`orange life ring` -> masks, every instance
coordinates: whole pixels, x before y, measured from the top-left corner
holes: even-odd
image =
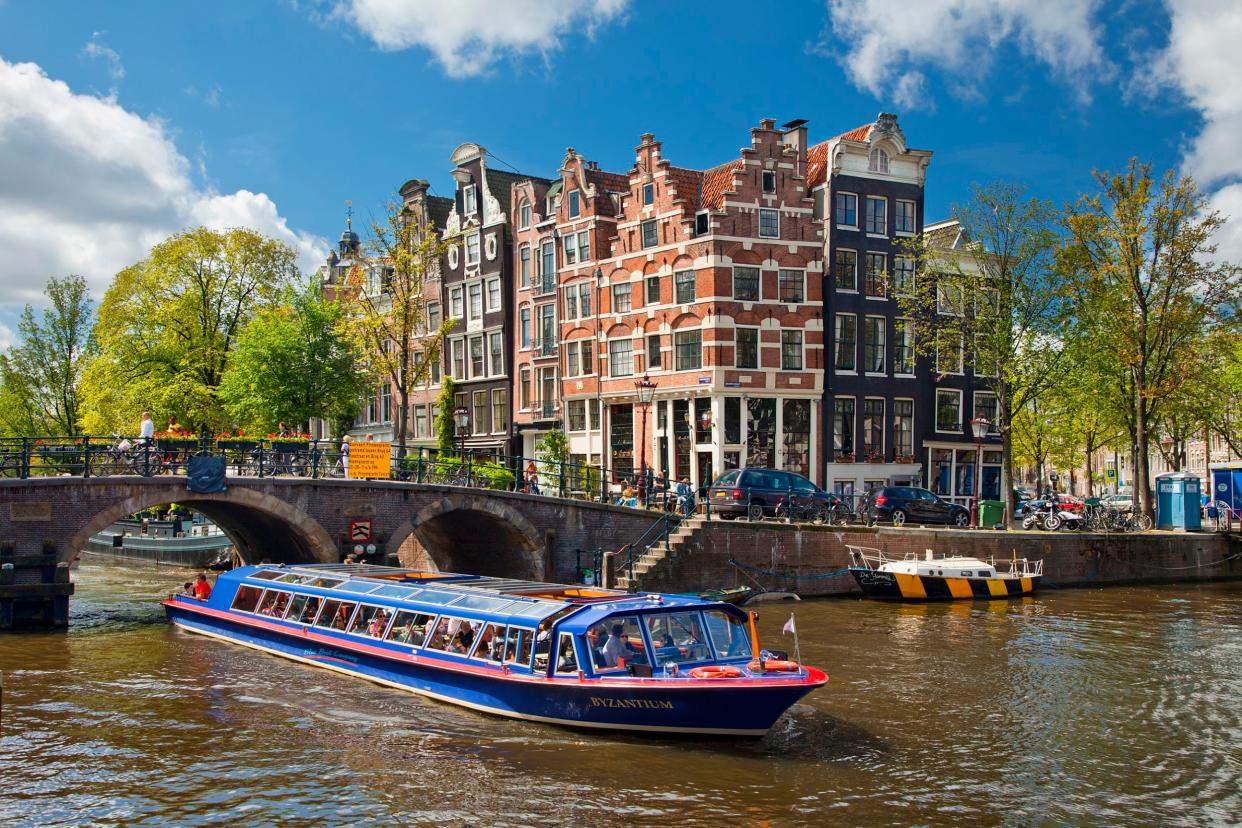
[[[716,665],[693,668],[689,671],[689,675],[695,678],[704,678],[708,679],[717,678],[734,678],[742,676],[742,671],[737,667],[726,665]]]
[[[763,662],[763,670],[774,672],[793,672],[800,671],[801,667],[798,663],[784,660],[770,660]]]

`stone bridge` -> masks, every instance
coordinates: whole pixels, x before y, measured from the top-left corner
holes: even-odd
[[[205,514],[230,536],[244,562],[338,562],[354,545],[349,532],[352,521],[371,520],[372,540],[382,552],[401,556],[403,565],[432,565],[444,570],[539,580],[575,580],[576,549],[613,549],[634,540],[657,521],[652,513],[594,502],[491,490],[389,481],[229,477],[226,491],[207,494],[187,491],[185,478],[168,476],[148,478],[121,476],[85,478],[67,476],[0,480],[0,567],[5,559],[73,561],[91,535],[104,530],[116,520],[157,504],[179,503]]]

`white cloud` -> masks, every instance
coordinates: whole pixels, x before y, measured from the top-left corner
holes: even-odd
[[[101,38],[104,33],[96,31],[82,49],[83,54],[89,57],[102,59],[108,66],[109,73],[114,80],[124,79],[125,71],[118,53],[103,43]]]
[[[959,94],[971,95],[982,76],[1013,49],[1047,66],[1053,75],[1077,90],[1080,99],[1088,99],[1087,79],[1096,80],[1112,71],[1099,42],[1099,30],[1093,19],[1098,0],[923,0],[828,0],[832,33],[845,50],[837,55],[849,79],[859,88],[906,108],[931,107],[922,67],[932,67],[949,75],[944,82]]]
[[[195,186],[189,174],[190,163],[177,149],[163,123],[125,110],[115,99],[75,93],[65,83],[49,78],[39,66],[30,63],[10,64],[0,58],[0,216],[0,248],[6,252],[0,263],[0,306],[42,302],[42,289],[49,277],[81,274],[98,297],[119,269],[142,258],[155,243],[187,226],[249,227],[290,244],[299,254],[299,265],[306,271],[321,263],[327,249],[325,240],[290,228],[268,195],[241,190],[226,195]]]
[[[11,347],[17,343],[17,336],[15,331],[5,324],[0,323],[0,352],[7,352]]]
[[[1190,105],[1202,113],[1203,125],[1188,147],[1182,166],[1203,187],[1221,187],[1212,197],[1212,206],[1232,218],[1217,240],[1221,257],[1242,264],[1242,85],[1237,81],[1242,72],[1242,55],[1237,44],[1242,41],[1242,7],[1234,0],[1167,0],[1171,20],[1169,45],[1154,63],[1157,79],[1180,90]]]
[[[596,28],[620,18],[629,6],[629,0],[454,0],[450,2],[426,2],[422,0],[339,0],[333,14],[350,20],[382,49],[397,50],[418,46],[430,51],[448,74],[455,77],[468,77],[486,73],[496,61],[505,56],[535,53],[545,55],[559,48],[562,37],[580,30],[590,38]]]

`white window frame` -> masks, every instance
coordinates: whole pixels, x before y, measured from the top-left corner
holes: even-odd
[[[484,295],[484,306],[486,312],[495,312],[501,310],[503,303],[503,297],[501,291],[501,281],[499,277],[494,277],[486,280]],[[493,288],[495,301],[493,303]]]
[[[777,295],[778,301],[787,304],[801,304],[807,302],[806,277],[806,271],[798,268],[779,268],[777,276]],[[782,275],[791,273],[796,275],[800,283],[799,290],[802,299],[796,300],[791,300],[782,296],[783,284]]]
[[[914,324],[912,319],[905,317],[895,317],[891,339],[893,344],[892,361],[893,375],[897,377],[914,377],[917,370],[917,355],[914,350]],[[898,322],[904,323],[900,326],[904,334],[908,335],[911,354],[910,363],[910,372],[906,373],[901,371],[902,364],[899,354],[901,340],[897,337]]]
[[[806,362],[805,356],[806,346],[805,330],[798,328],[784,328],[780,330],[780,367],[782,371],[800,371],[805,370]],[[785,336],[787,333],[791,334],[796,333],[799,337],[799,344],[798,367],[786,367],[785,362]]]
[[[937,388],[935,392],[933,413],[934,423],[934,429],[936,433],[951,434],[962,434],[962,416],[963,392],[959,389],[955,389]],[[941,428],[939,417],[941,395],[951,395],[956,395],[957,399],[958,421],[956,429],[945,429]]]
[[[617,314],[632,312],[633,306],[632,283],[628,282],[619,282],[610,286],[610,296],[612,307],[612,313]],[[622,309],[618,308],[618,291],[624,289],[628,307]]]
[[[989,421],[991,424],[987,433],[991,435],[999,434],[999,425],[997,421],[999,414],[999,409],[998,398],[995,392],[974,390],[972,393],[972,412],[973,418],[977,419],[981,416],[978,405],[980,397],[991,398],[993,402],[993,407],[994,413],[992,417]]]
[[[852,248],[839,248],[833,251],[832,266],[832,285],[834,290],[844,293],[858,294],[859,290],[859,251]],[[837,281],[836,258],[838,253],[853,253],[853,259],[852,287],[840,287]]]
[[[840,191],[833,194],[833,202],[832,206],[833,214],[833,222],[839,228],[843,229],[858,230],[861,226],[859,220],[859,196],[857,193],[848,191]],[[842,196],[848,196],[854,198],[854,223],[850,224],[840,221],[837,215],[837,198]]]
[[[836,313],[833,320],[832,353],[832,369],[834,373],[845,375],[856,375],[858,371],[858,365],[859,329],[857,324],[858,316],[854,313]],[[842,368],[838,366],[839,361],[837,357],[840,340],[838,328],[838,323],[845,318],[851,318],[854,323],[854,339],[852,351],[852,368]]]
[[[734,300],[745,302],[756,302],[761,301],[762,295],[762,270],[759,266],[753,265],[734,265],[732,269],[731,278],[731,295]],[[755,294],[754,298],[743,298],[738,296],[737,285],[738,268],[745,268],[756,271]]]
[[[659,246],[657,219],[650,219],[640,223],[640,240],[642,249],[646,249]],[[647,231],[649,227],[651,231],[652,240],[649,244],[647,241]]]
[[[915,201],[906,199],[894,199],[897,206],[894,215],[894,231],[897,236],[912,236],[916,232],[917,224],[917,204]],[[910,229],[906,230],[901,229],[897,226],[901,211],[901,205],[909,205]]]
[[[761,173],[761,189],[764,194],[775,194],[777,191],[777,174],[775,170],[763,170]],[[772,183],[769,188],[769,181]]]
[[[862,330],[862,336],[863,374],[870,376],[888,376],[887,323],[886,316],[876,315],[865,315]],[[866,359],[867,351],[867,339],[868,321],[878,320],[880,324],[879,329],[880,336],[879,351],[883,365],[880,371],[872,370]]]
[[[449,288],[449,307],[451,318],[456,319],[460,319],[464,318],[465,311],[464,298],[464,285],[459,284]]]
[[[647,206],[654,205],[654,183],[648,183],[642,184],[641,195],[642,205]]]
[[[739,325],[734,328],[735,332],[734,349],[734,367],[743,370],[756,370],[760,368],[761,364],[761,328],[757,326],[745,326]],[[753,331],[755,335],[754,364],[745,366],[738,364],[738,356],[740,351],[737,334],[742,331]]]
[[[480,234],[477,232],[466,235],[465,243],[465,263],[467,266],[472,265],[477,265],[480,260]]]
[[[890,160],[889,155],[885,149],[877,147],[869,151],[868,171],[886,174],[890,174]]]
[[[859,427],[855,442],[857,446],[856,458],[862,462],[867,462],[867,452],[863,436],[866,432],[865,424],[866,418],[865,406],[867,402],[879,402],[881,407],[880,420],[880,439],[879,452],[882,459],[886,454],[888,435],[887,431],[889,408],[886,398],[879,396],[864,396],[856,412],[859,420]]]
[[[590,236],[589,231],[584,230],[578,232],[577,236],[578,244],[578,260],[581,264],[590,260]]]
[[[883,196],[868,195],[865,199],[866,211],[863,218],[863,225],[866,233],[869,237],[888,238],[889,234],[888,227],[888,198]],[[879,231],[872,229],[871,218],[871,210],[870,206],[873,202],[883,204],[882,221],[883,230]]]
[[[634,361],[632,341],[627,334],[626,336],[608,340],[609,377],[628,377],[634,375]],[[628,363],[626,373],[618,373],[617,357],[624,357],[624,355],[614,352],[614,344],[620,345],[622,343],[628,344]]]
[[[894,445],[894,457],[898,457],[900,448],[897,443],[895,428],[897,421],[897,404],[904,402],[910,404],[910,413],[909,417],[910,427],[910,443],[908,455],[901,455],[906,456],[915,457],[914,435],[915,417],[915,407],[913,398],[905,397],[898,397],[893,399],[891,405],[892,415],[889,419],[890,436]]]
[[[576,236],[572,233],[568,233],[562,237],[562,253],[564,264],[569,265],[575,264],[577,260]]]
[[[947,337],[949,335],[938,331],[936,343],[935,366],[938,374],[953,375],[964,375],[964,343],[960,335],[956,336],[959,346],[957,352],[958,358],[955,370],[943,370],[940,349],[940,345],[943,337]]]
[[[569,218],[575,218],[581,215],[581,192],[577,189],[573,189],[566,194],[567,210],[567,214]]]
[[[703,369],[704,362],[703,357],[703,337],[701,328],[692,328],[673,331],[672,351],[673,371],[699,371]],[[678,364],[681,356],[679,337],[689,337],[698,336],[698,366],[689,365],[683,368]]]
[[[478,206],[477,189],[475,184],[470,184],[463,187],[463,215],[476,215]]]
[[[519,229],[526,229],[530,227],[532,216],[532,204],[528,201],[524,199],[520,202],[518,210],[519,222]]]
[[[758,226],[757,230],[759,238],[780,238],[780,210],[776,208],[759,208]],[[775,217],[775,232],[765,232],[765,225],[764,221],[765,217],[771,218]]]

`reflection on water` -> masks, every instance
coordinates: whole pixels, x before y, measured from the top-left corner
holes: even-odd
[[[69,633],[11,635],[0,638],[5,693],[0,748],[0,825],[412,824],[441,825],[826,824],[1232,824],[1242,812],[1242,589],[1237,585],[1048,592],[1012,602],[892,605],[853,599],[762,606],[761,637],[775,645],[790,608],[796,610],[803,657],[832,674],[831,683],[793,708],[763,740],[688,741],[596,735],[490,717],[171,629],[156,602],[186,579],[186,573],[83,566]]]

